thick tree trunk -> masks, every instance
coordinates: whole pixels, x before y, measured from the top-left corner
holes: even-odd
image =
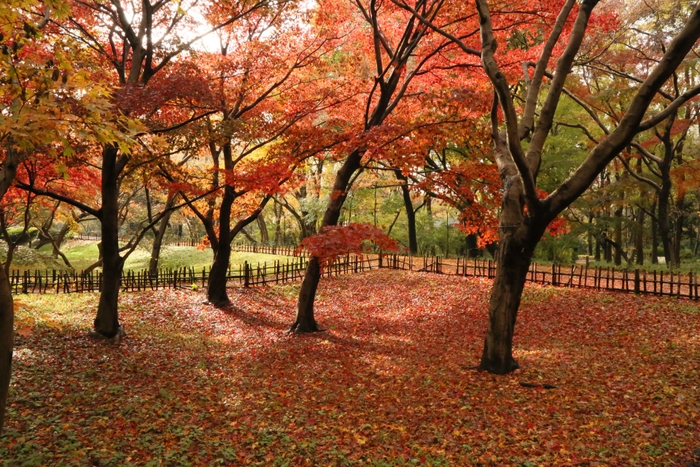
[[[212,265],[208,282],[207,297],[208,301],[216,306],[227,306],[230,302],[227,293],[226,287],[227,281],[227,276],[231,251],[230,242],[226,241],[222,241],[219,246],[217,253]]]
[[[502,174],[503,184],[507,189],[503,196],[502,207],[499,222],[501,227],[499,236],[497,268],[489,304],[489,322],[479,369],[498,374],[505,374],[517,369],[518,365],[512,354],[512,346],[515,324],[522,293],[535,248],[549,222],[543,219],[523,217],[523,202],[521,186],[515,177]]]
[[[221,204],[219,218],[219,226],[218,247],[215,251],[215,257],[212,265],[208,282],[207,293],[207,297],[208,301],[216,306],[227,306],[230,302],[227,293],[226,287],[227,281],[227,273],[231,255],[230,220],[231,207],[236,197],[233,187],[227,185],[224,188],[224,195]]]
[[[502,238],[499,244],[499,259],[494,283],[489,304],[489,324],[485,341],[479,369],[498,374],[505,374],[517,369],[518,365],[512,355],[512,344],[517,314],[527,274],[531,261],[531,257],[523,251],[534,251],[534,245],[528,245],[511,236],[507,238]]]
[[[103,162],[101,192],[102,198],[101,219],[101,246],[103,271],[100,296],[97,313],[91,335],[98,337],[112,338],[118,334],[120,330],[118,315],[118,300],[120,283],[123,266],[123,259],[119,253],[119,238],[118,201],[119,193],[118,180],[119,172],[118,149],[113,146],[106,146],[103,150]]]
[[[11,375],[12,353],[13,352],[14,318],[13,301],[9,281],[2,268],[0,268],[0,434],[2,434],[5,410]]]
[[[545,219],[524,216],[524,200],[522,184],[514,167],[507,166],[501,169],[502,185],[504,189],[499,224],[498,256],[496,273],[489,304],[489,322],[479,369],[496,374],[506,374],[518,368],[518,364],[513,357],[512,350],[514,330],[522,293],[534,250],[549,222]]]
[[[5,410],[11,374],[14,328],[14,316],[13,301],[9,281],[4,269],[10,265],[9,256],[4,267],[0,267],[0,436],[4,423]],[[23,157],[13,149],[14,144],[8,144],[5,156],[0,168],[0,200],[2,199],[15,179],[17,167]]]
[[[312,256],[309,261],[299,294],[297,314],[294,322],[288,332],[301,333],[319,331],[314,315],[314,304],[316,292],[320,279],[320,263],[317,257]],[[344,202],[347,196],[347,188],[354,173],[359,169],[363,151],[355,150],[348,157],[339,171],[337,172],[332,191],[321,225],[321,231],[324,227],[337,225]]]
[[[226,230],[220,230],[219,245],[211,270],[208,287],[208,300],[212,303],[218,306],[224,306],[230,303],[226,290],[227,278],[227,272],[231,254],[231,244],[238,233],[245,232],[244,227],[255,221],[271,198],[271,195],[266,195],[260,203],[257,209],[247,217],[239,220],[233,228],[230,228],[230,219],[225,215]],[[230,206],[237,196],[233,194],[228,208],[230,211]],[[230,192],[234,193],[232,187]]]
[[[296,333],[305,333],[321,331],[315,319],[313,306],[318,285],[320,281],[320,266],[318,257],[311,257],[308,264],[300,290],[297,316],[289,331]]]

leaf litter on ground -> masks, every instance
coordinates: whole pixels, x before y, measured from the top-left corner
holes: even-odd
[[[289,466],[640,465],[683,465],[700,445],[700,307],[689,301],[527,285],[516,328],[515,355],[522,368],[507,376],[496,376],[472,370],[478,362],[487,321],[489,280],[391,271],[376,271],[322,280],[315,315],[326,332],[297,336],[284,333],[294,318],[297,285],[229,289],[233,305],[225,311],[203,303],[202,292],[185,290],[121,294],[120,313],[128,335],[116,345],[87,338],[97,302],[96,294],[22,296],[18,298],[16,348],[6,427],[0,442],[0,466]]]

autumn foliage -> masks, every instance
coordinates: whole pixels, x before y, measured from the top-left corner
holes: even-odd
[[[390,237],[381,229],[369,223],[352,223],[345,225],[324,227],[320,233],[304,239],[300,244],[312,255],[318,257],[323,266],[331,265],[338,256],[349,254],[361,254],[371,251],[374,246],[375,251],[386,252],[398,252],[400,248],[396,240]]]
[[[89,340],[82,331],[91,322],[95,295],[25,296],[18,311],[18,338],[7,430],[0,444],[0,457],[11,466],[33,459],[38,465],[142,466],[163,463],[173,466],[251,465],[444,466],[683,465],[699,446],[696,427],[700,424],[699,362],[697,358],[700,311],[695,302],[529,285],[524,293],[516,353],[522,369],[503,378],[475,371],[486,317],[488,280],[382,270],[324,280],[319,290],[318,315],[329,328],[323,333],[301,336],[286,335],[298,285],[230,290],[235,306],[227,312],[202,304],[202,294],[186,290],[125,294],[120,298],[128,334],[117,346]]]

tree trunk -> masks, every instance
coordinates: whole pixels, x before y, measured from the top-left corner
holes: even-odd
[[[465,254],[466,258],[474,258],[479,256],[479,252],[477,240],[477,234],[470,234],[465,236],[465,247],[466,251]]]
[[[159,223],[158,228],[155,233],[153,244],[151,250],[151,254],[149,262],[149,275],[152,277],[156,275],[159,267],[159,260],[164,237],[168,226],[169,220],[172,214],[172,211],[167,211]],[[174,197],[167,199],[166,209],[172,208],[175,198]]]
[[[320,331],[314,317],[314,304],[316,292],[320,279],[320,265],[318,257],[312,256],[309,261],[299,294],[297,314],[294,322],[288,332],[300,333]],[[331,195],[321,225],[321,232],[324,227],[337,225],[344,202],[347,196],[348,185],[354,173],[359,169],[363,151],[355,150],[348,157],[336,175]]]
[[[638,208],[638,218],[637,227],[635,235],[635,242],[636,264],[639,265],[644,265],[644,234],[645,212],[642,208]]]
[[[407,222],[409,245],[409,252],[414,255],[418,253],[416,223],[416,217],[415,212],[407,183],[408,183],[407,177],[404,176],[400,170],[395,170],[396,178],[402,182],[401,187],[405,210],[407,217]]]
[[[257,216],[257,223],[260,231],[261,243],[265,245],[269,245],[270,244],[269,240],[269,236],[267,226],[264,218],[262,214],[261,214]]]
[[[273,207],[274,216],[275,222],[275,238],[274,245],[284,245],[282,230],[282,223],[283,209],[281,205],[276,202]]]
[[[0,270],[0,435],[1,435],[4,422],[4,417],[6,404],[11,376],[12,353],[13,351],[14,318],[13,301],[9,282],[2,267]]]
[[[615,220],[614,225],[614,241],[616,243],[612,246],[615,246],[614,255],[614,264],[618,266],[622,264],[622,218],[623,208],[619,207],[614,213]]]
[[[512,355],[512,343],[517,314],[526,277],[531,261],[529,257],[522,252],[523,248],[532,249],[512,237],[503,239],[499,243],[499,259],[489,304],[489,324],[485,341],[479,369],[498,374],[507,374],[519,367]]]
[[[604,260],[609,263],[613,261],[612,245],[607,236],[607,232],[603,232],[603,242]]]
[[[210,271],[210,275],[208,280],[207,297],[208,301],[216,306],[227,306],[230,302],[227,293],[226,287],[227,281],[227,276],[231,251],[230,241],[221,241]]]
[[[489,304],[489,322],[479,369],[498,374],[507,374],[519,367],[512,354],[512,346],[515,323],[522,293],[534,251],[548,223],[542,219],[523,217],[523,209],[520,184],[506,178],[502,185],[509,187],[508,192],[504,193],[500,218],[500,230],[497,269]]]
[[[322,330],[318,325],[315,319],[313,306],[318,285],[320,281],[320,263],[317,257],[312,256],[309,261],[300,290],[297,315],[295,321],[290,328],[289,332],[302,333],[317,332]]]
[[[590,213],[588,218],[587,241],[587,256],[593,256],[594,247],[593,244],[593,227],[594,229],[593,222],[594,216]]]
[[[244,227],[255,221],[263,210],[268,202],[273,197],[267,194],[260,203],[257,209],[247,217],[239,220],[233,228],[230,228],[230,217],[226,216],[226,223],[225,236],[223,230],[221,230],[219,241],[219,248],[216,254],[214,262],[211,269],[208,287],[208,300],[218,306],[223,306],[230,303],[226,290],[228,264],[229,264],[231,253],[231,244],[238,233],[245,232]],[[233,196],[228,208],[230,212],[230,206],[237,196],[233,191],[233,188],[227,186],[233,194]]]
[[[683,228],[685,217],[684,212],[685,198],[684,194],[679,194],[676,203],[676,218],[674,223],[674,227],[672,241],[672,254],[676,267],[681,267],[681,248]]]
[[[231,252],[230,223],[230,217],[231,207],[235,199],[235,193],[233,187],[226,185],[224,188],[224,195],[221,204],[219,218],[219,227],[218,246],[211,269],[208,281],[207,296],[208,301],[216,306],[227,306],[230,302],[228,297],[226,288],[227,280],[227,273],[229,265]]]
[[[658,264],[658,219],[652,215],[651,220],[651,264]],[[656,211],[656,200],[651,209],[652,213]]]
[[[103,271],[100,296],[97,313],[94,323],[93,336],[111,338],[117,335],[121,329],[118,318],[118,300],[120,283],[123,266],[123,259],[119,253],[119,240],[118,199],[119,195],[118,178],[120,170],[117,158],[118,150],[115,146],[106,146],[103,150],[103,162],[101,192],[102,197],[101,218],[101,236]]]
[[[65,254],[60,250],[61,246],[65,239],[65,237],[70,230],[70,226],[66,222],[64,224],[56,236],[53,238],[47,230],[46,234],[50,239],[52,247],[52,256],[55,258],[61,257],[65,265],[72,269],[73,268],[69,260]]]
[[[679,267],[673,254],[672,235],[670,221],[670,200],[671,180],[667,169],[662,175],[662,186],[658,196],[657,216],[658,222],[658,234],[660,238],[666,260],[667,267],[671,269]]]

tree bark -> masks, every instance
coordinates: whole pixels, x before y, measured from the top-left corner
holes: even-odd
[[[644,265],[644,234],[645,212],[642,208],[638,208],[637,221],[637,228],[635,234],[635,242],[636,264],[639,265]]]
[[[679,193],[675,204],[676,212],[672,242],[672,253],[677,268],[681,266],[681,248],[683,229],[685,218],[684,212],[685,202],[685,197],[684,193]]]
[[[282,230],[282,223],[283,209],[281,205],[277,202],[273,206],[274,217],[275,225],[274,244],[278,246],[284,244]]]
[[[614,240],[615,244],[612,246],[615,246],[614,255],[614,264],[618,266],[622,264],[622,218],[623,208],[620,206],[614,213],[615,220],[614,221]]]
[[[288,332],[299,333],[315,332],[320,330],[314,316],[314,305],[315,297],[320,278],[320,263],[318,257],[312,256],[309,260],[299,294],[297,314],[295,319]],[[343,165],[336,175],[331,195],[321,225],[321,232],[324,227],[337,225],[343,204],[347,196],[347,188],[354,173],[359,169],[363,151],[356,149],[348,156]]]
[[[270,244],[269,240],[269,236],[266,222],[262,214],[261,214],[257,216],[257,222],[260,232],[261,239],[261,243],[265,245],[269,245]]]
[[[239,232],[245,232],[244,228],[251,223],[256,220],[272,196],[268,194],[261,201],[255,211],[245,218],[239,220],[233,228],[227,230],[226,241],[226,245],[223,244],[224,238],[220,236],[220,246],[212,268],[208,290],[208,298],[210,302],[221,305],[225,305],[230,303],[226,291],[227,275],[227,271],[231,253],[231,243]],[[214,276],[216,271],[216,278],[212,280]]]
[[[118,204],[119,192],[118,179],[120,171],[118,157],[118,149],[113,145],[103,147],[103,163],[101,189],[102,205],[100,212],[101,229],[102,261],[103,270],[100,296],[97,313],[94,323],[94,327],[90,334],[96,337],[112,338],[118,334],[120,330],[118,315],[118,300],[120,283],[124,261],[119,252],[119,239],[118,235],[119,225],[119,208]]]
[[[322,330],[318,325],[315,319],[313,306],[318,285],[320,281],[320,265],[318,257],[312,256],[309,260],[301,287],[298,303],[298,309],[296,319],[288,331],[295,333],[304,333],[317,332]]]
[[[664,179],[658,198],[658,209],[657,213],[658,225],[658,235],[660,238],[664,254],[668,268],[673,269],[677,267],[676,261],[673,252],[672,237],[670,221],[670,194],[671,184],[669,175],[667,183]]]
[[[165,209],[167,210],[163,217],[159,223],[158,228],[155,232],[149,263],[149,275],[152,277],[156,275],[159,267],[159,261],[164,237],[173,211],[168,210],[174,205],[175,197],[174,196],[167,198]]]
[[[593,243],[593,221],[594,217],[593,214],[589,214],[588,220],[587,239],[587,255],[592,257],[594,248]]]
[[[409,245],[409,252],[414,255],[418,253],[416,223],[416,216],[408,185],[408,179],[404,176],[400,170],[395,170],[395,174],[397,179],[402,182],[401,187],[402,194],[405,210],[407,217],[407,222]]]
[[[13,351],[14,321],[14,316],[13,301],[9,282],[3,268],[0,268],[0,435],[3,429],[5,410],[11,376],[12,355]]]
[[[228,297],[226,288],[227,280],[227,273],[229,265],[231,252],[231,228],[230,224],[231,220],[231,208],[236,198],[236,194],[233,187],[228,184],[224,186],[224,194],[221,203],[219,213],[219,223],[218,246],[216,250],[208,281],[207,292],[207,297],[208,301],[216,306],[227,306],[230,302]],[[230,142],[223,147],[224,159],[224,165],[226,170],[232,170],[233,168]]]
[[[231,249],[230,242],[226,241],[222,241],[212,264],[208,281],[207,296],[208,301],[216,306],[221,307],[228,305],[230,301],[228,297],[226,288],[228,267],[229,267]]]
[[[549,222],[541,219],[523,217],[522,192],[517,181],[512,179],[504,181],[504,186],[510,187],[503,197],[503,203],[500,218],[500,230],[497,269],[489,303],[489,322],[479,369],[496,374],[506,374],[520,367],[512,355],[512,344],[517,315],[525,282],[535,248]]]

